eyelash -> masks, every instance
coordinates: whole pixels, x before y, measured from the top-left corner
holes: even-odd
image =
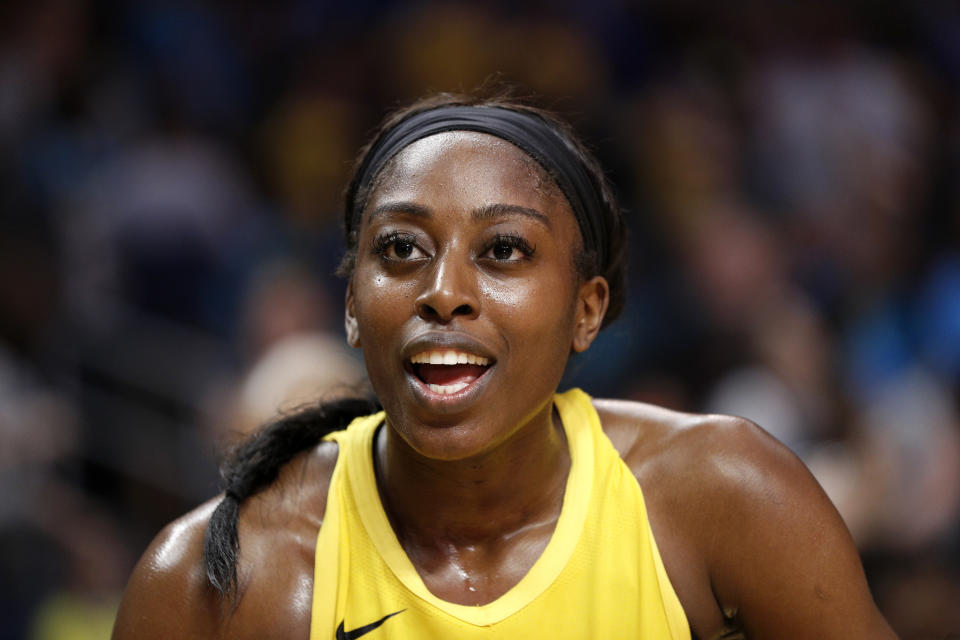
[[[503,247],[518,250],[524,254],[523,258],[515,259],[501,259],[493,257],[496,262],[513,262],[532,258],[536,250],[535,246],[530,244],[525,238],[515,234],[497,234],[488,244],[484,250],[482,256],[498,248]],[[402,262],[410,259],[391,257],[387,255],[389,248],[400,242],[408,243],[417,249],[417,237],[413,234],[396,231],[392,231],[380,235],[374,238],[372,249],[374,254],[379,256],[382,260],[390,262]]]
[[[484,253],[485,254],[493,250],[498,247],[507,247],[518,250],[525,254],[522,260],[529,259],[533,257],[536,248],[519,235],[511,234],[497,234],[489,244]],[[499,261],[512,261],[507,259],[501,260],[494,258]]]
[[[405,260],[403,259],[386,256],[389,248],[399,242],[409,243],[415,247],[417,246],[417,237],[413,234],[393,231],[382,234],[374,238],[372,249],[374,253],[379,256],[382,260],[396,262]]]

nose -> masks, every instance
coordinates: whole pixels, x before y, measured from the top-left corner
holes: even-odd
[[[445,324],[457,317],[467,319],[476,317],[481,306],[477,292],[476,274],[469,260],[460,260],[450,251],[435,258],[431,269],[427,270],[423,287],[415,302],[417,315],[425,320]]]

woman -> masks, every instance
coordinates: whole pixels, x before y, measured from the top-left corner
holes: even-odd
[[[548,115],[516,104],[441,95],[390,117],[364,153],[346,197],[346,330],[349,344],[362,349],[370,380],[384,413],[364,401],[341,401],[282,419],[239,449],[225,469],[226,494],[168,526],[146,552],[127,587],[114,638],[280,638],[541,637],[750,638],[893,638],[871,599],[855,548],[835,509],[800,462],[764,432],[743,419],[682,414],[639,403],[591,399],[581,392],[555,393],[569,355],[584,350],[623,306],[623,232],[621,215],[596,163],[566,127]]]

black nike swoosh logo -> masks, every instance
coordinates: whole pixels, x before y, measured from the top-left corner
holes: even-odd
[[[390,618],[406,610],[405,609],[387,615],[377,621],[349,631],[344,631],[344,620],[341,621],[336,631],[336,640],[354,640],[376,629],[386,622]]]

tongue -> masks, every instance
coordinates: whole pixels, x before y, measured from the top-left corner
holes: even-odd
[[[416,370],[418,377],[427,384],[448,385],[460,382],[470,383],[485,372],[486,367],[478,365],[465,364],[451,365],[418,364]]]

